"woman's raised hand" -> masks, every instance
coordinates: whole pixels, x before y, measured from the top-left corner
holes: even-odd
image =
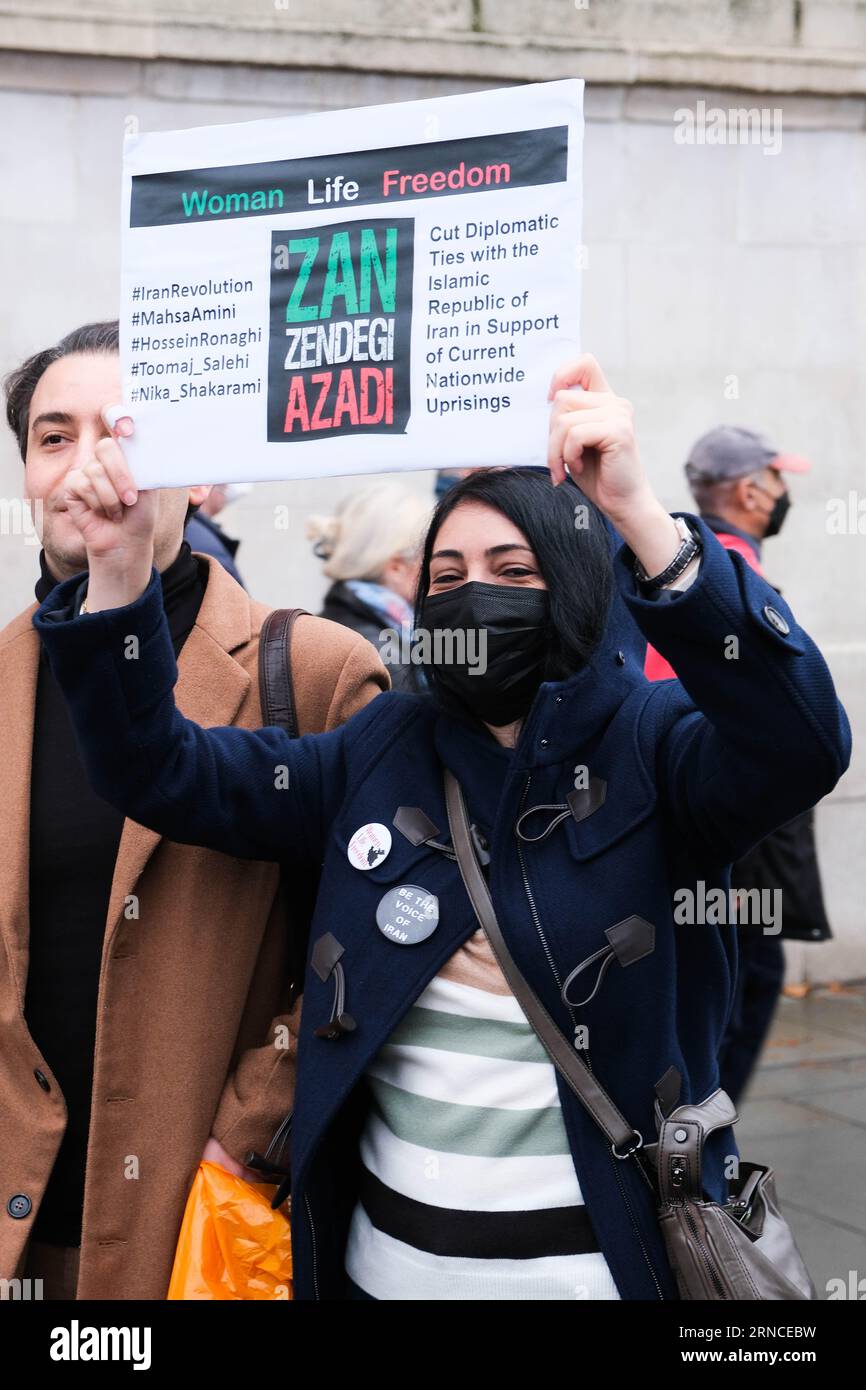
[[[548,464],[554,484],[560,484],[569,474],[584,493],[610,520],[651,574],[661,572],[677,552],[680,541],[674,522],[656,498],[640,460],[634,432],[633,409],[629,401],[614,394],[597,360],[587,353],[555,371],[548,395],[552,403],[548,453]]]
[[[553,481],[560,484],[569,474],[591,500],[615,523],[618,514],[637,497],[642,497],[649,492],[649,485],[640,461],[634,432],[633,409],[629,401],[614,394],[596,358],[586,354],[556,370],[550,387],[549,399],[552,403],[549,440],[548,461]]]

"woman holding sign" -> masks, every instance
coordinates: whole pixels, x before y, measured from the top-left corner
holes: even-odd
[[[116,439],[69,479],[68,504],[88,547],[89,578],[59,586],[35,617],[100,794],[163,835],[242,856],[324,866],[308,954],[291,1149],[296,1296],[302,1299],[673,1299],[678,1289],[658,1226],[646,1155],[658,1115],[711,1096],[718,1086],[717,1052],[732,998],[736,934],[717,904],[728,900],[729,862],[833,787],[849,761],[849,729],[824,661],[781,598],[693,517],[671,518],[655,497],[638,458],[629,404],[615,395],[590,356],[558,371],[551,388],[550,473],[519,468],[473,474],[449,492],[435,513],[424,548],[413,659],[424,661],[429,694],[384,694],[338,731],[292,741],[280,730],[204,729],[181,717],[174,704],[175,665],[151,565],[153,506],[136,488]],[[708,1197],[722,1202],[738,1165],[730,1120],[706,1140],[701,1181]],[[682,681],[649,685],[641,672],[646,640],[672,662]],[[592,1083],[574,1089],[574,1057]],[[612,557],[612,526],[624,543]]]

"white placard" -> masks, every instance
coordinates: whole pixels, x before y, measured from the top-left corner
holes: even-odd
[[[125,399],[136,420],[135,438],[124,444],[137,482],[144,487],[498,464],[541,463],[545,459],[548,381],[556,364],[579,350],[582,80],[570,80],[442,99],[128,137],[124,149],[121,344]]]

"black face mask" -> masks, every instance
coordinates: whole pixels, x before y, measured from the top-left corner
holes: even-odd
[[[546,590],[471,581],[444,593],[427,596],[422,608],[421,625],[430,635],[433,655],[429,664],[439,682],[478,718],[495,727],[504,726],[525,715],[542,680],[549,639],[549,595]],[[435,630],[473,634],[474,641],[453,642],[452,656],[473,657],[477,660],[448,660],[449,643],[436,644]]]
[[[773,507],[769,514],[767,525],[764,534],[764,539],[776,536],[780,531],[791,505],[790,495],[787,490],[775,499]]]

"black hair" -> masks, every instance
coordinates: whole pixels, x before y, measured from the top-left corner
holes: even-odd
[[[526,536],[550,595],[550,630],[543,680],[564,679],[584,666],[603,636],[613,595],[612,536],[600,512],[571,479],[555,487],[546,469],[522,466],[476,470],[448,490],[436,507],[424,543],[415,606],[415,627],[423,627],[422,611],[430,586],[430,561],[442,523],[464,501],[477,501],[501,511]],[[424,672],[438,699],[444,698],[433,667]]]
[[[117,320],[87,324],[72,331],[53,346],[36,353],[5,377],[6,417],[10,428],[16,436],[22,460],[26,460],[30,405],[37,385],[46,370],[57,361],[76,354],[107,354],[119,352],[119,329]]]

